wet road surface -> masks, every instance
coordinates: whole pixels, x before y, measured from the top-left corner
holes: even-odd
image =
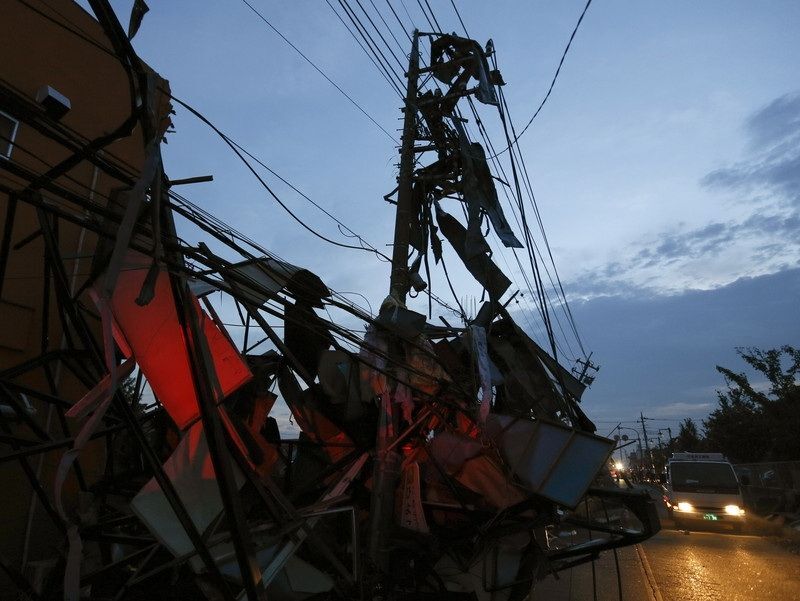
[[[642,545],[646,559],[652,569],[658,589],[664,601],[800,601],[800,555],[794,554],[765,538],[758,536],[693,531],[687,535],[680,531],[664,530]]]
[[[692,532],[687,535],[680,531],[665,529],[640,546],[623,548],[617,552],[622,576],[622,598],[628,601],[800,601],[800,555],[794,554],[764,537],[713,532]],[[549,577],[538,583],[530,601],[594,600],[591,565],[583,565],[561,574],[559,580]],[[612,552],[605,552],[596,564],[597,601],[617,601],[619,597],[614,559]]]

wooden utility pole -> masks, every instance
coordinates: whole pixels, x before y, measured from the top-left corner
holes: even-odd
[[[418,91],[419,53],[419,32],[414,30],[412,48],[409,60],[407,92],[403,109],[404,117],[398,185],[398,194],[390,284],[390,295],[403,304],[409,287],[408,258],[412,204],[414,157],[414,148],[416,133],[416,103]],[[400,460],[398,453],[390,447],[394,434],[394,422],[391,393],[382,394],[374,463],[368,555],[378,573],[376,585],[380,586],[383,578],[389,571],[391,549],[387,547],[387,531],[391,528],[394,511],[395,492]],[[389,350],[394,364],[402,364],[404,357],[398,341],[390,341]]]
[[[404,124],[401,142],[401,152],[398,182],[398,197],[396,214],[390,283],[390,293],[399,301],[404,303],[409,286],[408,259],[410,232],[410,225],[412,218],[412,199],[414,156],[414,148],[416,133],[416,102],[418,91],[419,51],[419,32],[414,30],[412,46],[409,62],[407,90],[404,108]]]
[[[642,412],[640,412],[640,420],[642,425],[642,429],[646,451],[651,468],[652,468],[652,457],[649,446],[649,443],[646,430],[645,419]]]

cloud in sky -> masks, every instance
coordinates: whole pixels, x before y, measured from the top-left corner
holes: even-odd
[[[752,155],[743,161],[711,172],[701,181],[705,186],[741,192],[759,192],[767,194],[781,205],[800,210],[800,93],[782,95],[749,117],[744,125]]]
[[[650,410],[648,417],[657,418],[672,418],[683,419],[688,415],[708,414],[715,407],[714,403],[710,401],[696,403],[684,402],[676,402],[656,407]]]
[[[725,211],[737,217],[717,220],[694,228],[679,223],[670,230],[643,238],[629,249],[628,257],[582,274],[571,283],[571,291],[579,297],[589,298],[599,295],[624,294],[645,289],[655,293],[674,293],[693,288],[708,289],[727,284],[744,275],[760,275],[774,273],[800,264],[800,135],[800,92],[780,96],[748,117],[744,124],[748,154],[744,159],[706,174],[700,181],[700,187],[710,193],[724,193],[730,208],[739,205],[740,209]]]
[[[725,382],[714,366],[720,365],[739,371],[748,371],[747,366],[736,353],[736,347],[774,348],[800,339],[800,310],[796,304],[800,294],[800,267],[768,275],[742,279],[712,290],[696,290],[670,295],[642,295],[597,297],[573,304],[573,312],[594,352],[594,358],[601,366],[597,379],[584,396],[583,406],[592,418],[600,420],[622,420],[638,418],[640,410],[646,416],[660,419],[703,418],[717,406],[716,390],[724,390]],[[758,374],[752,374],[752,382],[760,382]]]

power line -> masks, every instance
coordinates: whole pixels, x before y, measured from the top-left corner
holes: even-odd
[[[577,21],[564,50],[547,92],[536,110],[530,119],[520,133],[511,144],[499,153],[499,155],[509,150],[512,144],[516,144],[519,138],[524,134],[545,105],[551,94],[562,67],[567,54],[583,19],[588,9],[591,4],[592,0],[588,0]]]
[[[403,98],[403,82],[400,76],[394,70],[386,56],[366,29],[360,19],[346,1],[342,0],[338,0],[339,4],[365,43],[388,79],[392,82],[392,86],[396,89],[401,99]],[[333,9],[331,3],[326,1]]]
[[[359,104],[346,92],[328,76],[325,72],[312,61],[296,46],[254,7],[246,0],[240,0],[271,29],[277,34],[293,49],[348,100],[376,126],[394,142],[399,144],[399,141],[382,126]]]
[[[495,153],[494,145],[479,116],[471,98],[468,99],[472,112],[478,126],[478,130],[488,149],[493,154],[489,157],[496,171],[500,173],[505,181],[509,179],[502,164]],[[556,347],[566,356],[575,362],[575,354],[564,333],[556,313],[556,321],[562,334],[562,337],[570,352],[566,353],[556,339]],[[523,227],[518,216],[517,210],[509,197],[509,192],[506,186],[502,186],[502,190],[518,228],[521,232]],[[535,286],[531,283],[525,270],[520,261],[516,251],[513,251],[514,257],[520,272],[526,284],[530,294],[534,294]],[[542,260],[544,269],[554,287],[553,281],[542,254],[535,240],[530,238],[535,251]],[[542,316],[542,320],[544,324],[544,315],[540,304],[537,304],[537,308]],[[546,302],[551,302],[546,289],[544,293]],[[515,202],[521,202],[515,198]],[[506,256],[501,252],[501,256]]]
[[[298,223],[305,229],[322,240],[339,247],[360,250],[373,253],[380,255],[379,251],[372,249],[341,243],[331,239],[313,229],[295,214],[274,192],[252,166],[239,149],[233,142],[206,117],[187,103],[171,95],[172,100],[173,100],[182,106],[208,126],[225,142],[257,179],[262,186],[285,211]]]
[[[400,67],[400,71],[402,74],[405,70],[405,67],[397,56],[392,48],[388,43],[381,32],[372,19],[360,1],[361,0],[355,0],[359,7],[370,23],[375,31]]]
[[[455,0],[450,0],[450,2],[459,21],[464,31],[467,38],[471,38],[469,34],[462,18],[454,1]]]
[[[377,7],[374,2],[374,0],[368,0],[377,14],[385,26],[391,37],[393,38],[401,53],[401,55],[405,56],[406,52],[395,35],[391,28],[386,21],[383,16],[383,15]]]
[[[392,81],[385,71],[382,65],[378,63],[370,52],[363,44],[334,7],[329,0],[325,0],[327,5],[328,5],[345,28],[362,50],[370,61],[375,67],[383,78],[398,95],[402,98],[401,92],[396,83]]]
[[[431,27],[433,31],[440,32],[442,31],[431,8],[427,0],[425,0],[425,4],[427,5],[431,15],[433,22],[429,19],[427,14],[420,0],[417,0],[417,4],[418,4],[423,14]]]
[[[560,296],[563,303],[563,308],[572,330],[580,347],[584,357],[587,355],[564,290],[546,233],[538,206],[535,197],[524,157],[518,144],[511,144],[512,149],[511,156],[514,157],[514,146],[518,155],[529,200],[534,212],[553,270],[558,286],[558,290],[545,264],[545,270],[556,294]],[[501,89],[500,94],[502,103],[508,117],[512,133],[515,134],[515,130],[512,118],[504,94]]]

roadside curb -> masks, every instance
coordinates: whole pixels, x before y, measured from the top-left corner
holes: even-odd
[[[636,544],[635,547],[639,560],[652,594],[655,601],[664,601],[657,584],[655,577],[644,550],[640,544]]]

